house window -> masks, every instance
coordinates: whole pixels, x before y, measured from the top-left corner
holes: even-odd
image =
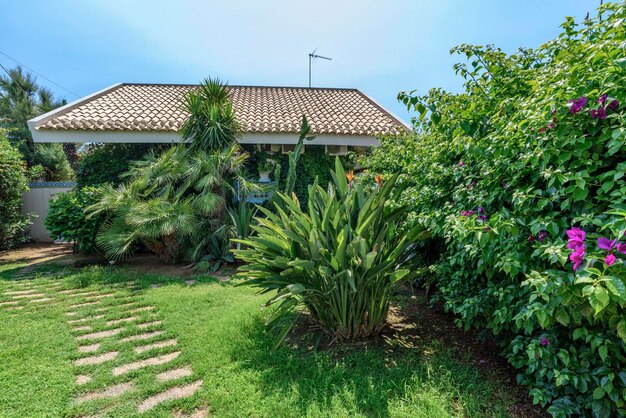
[[[295,149],[295,144],[283,144],[282,147],[282,152],[283,154],[287,154],[289,152],[293,152]],[[302,155],[305,151],[305,145],[303,145],[301,149],[301,153]]]
[[[330,155],[346,155],[347,153],[347,145],[325,145],[326,153]]]
[[[281,148],[281,145],[279,144],[264,144],[263,149],[266,153],[276,153],[280,152]]]

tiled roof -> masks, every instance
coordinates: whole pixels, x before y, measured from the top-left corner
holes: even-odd
[[[399,120],[356,89],[238,86],[229,86],[236,117],[245,133],[299,133],[302,114],[306,115],[312,128],[312,134],[372,135],[397,133],[407,129]],[[43,117],[35,127],[41,130],[124,131],[178,131],[188,115],[184,107],[184,97],[191,90],[198,87],[193,85],[131,84],[119,84],[98,94],[79,101],[47,117]]]

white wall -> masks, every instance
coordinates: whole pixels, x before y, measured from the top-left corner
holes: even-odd
[[[32,224],[30,228],[30,236],[33,241],[38,242],[52,242],[56,236],[51,238],[44,224],[44,222],[49,206],[49,201],[58,193],[69,191],[73,187],[31,187],[30,190],[24,193],[22,198],[23,202],[22,213],[25,214],[33,213],[38,216],[31,220]]]

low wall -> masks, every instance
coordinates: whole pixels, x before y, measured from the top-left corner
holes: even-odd
[[[36,242],[51,242],[57,237],[50,237],[44,223],[49,207],[49,201],[58,193],[69,191],[74,187],[75,183],[71,182],[34,182],[29,184],[30,190],[24,193],[22,199],[23,203],[22,210],[22,214],[32,214],[36,215],[31,221],[32,223],[29,234],[32,240]]]

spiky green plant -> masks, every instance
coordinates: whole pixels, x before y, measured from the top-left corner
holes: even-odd
[[[276,292],[266,305],[278,304],[267,325],[271,328],[280,327],[279,341],[283,339],[297,316],[290,316],[293,311],[300,312],[303,307],[321,328],[340,340],[352,340],[376,334],[384,327],[392,294],[401,282],[414,277],[412,249],[416,241],[427,237],[428,233],[419,226],[406,232],[398,228],[406,214],[405,208],[389,209],[384,206],[398,177],[393,177],[381,188],[366,189],[347,180],[343,167],[337,157],[333,180],[326,190],[315,183],[309,187],[308,208],[301,208],[297,196],[276,193],[280,203],[275,204],[276,214],[267,208],[258,208],[266,217],[256,217],[258,224],[252,227],[257,233],[247,239],[237,240],[248,248],[233,251],[237,258],[248,263],[239,269],[238,276],[247,284],[260,289],[261,293]]]
[[[232,142],[240,137],[240,130],[235,118],[227,86],[218,79],[207,78],[197,90],[192,90],[186,98],[186,107],[189,115],[181,129],[182,141],[190,143],[192,148],[207,150],[211,149],[219,150],[229,146]]]

